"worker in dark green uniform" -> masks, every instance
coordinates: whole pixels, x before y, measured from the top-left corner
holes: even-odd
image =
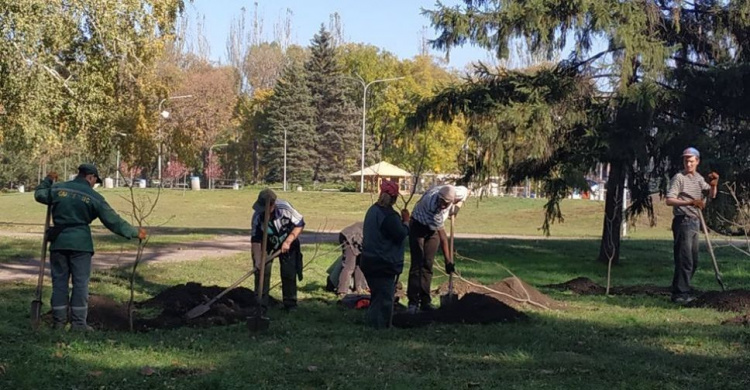
[[[133,238],[146,239],[145,229],[137,229],[118,216],[101,195],[92,189],[96,183],[102,183],[97,170],[93,164],[83,164],[78,167],[78,175],[72,180],[61,183],[54,183],[57,179],[57,174],[51,171],[35,190],[35,198],[37,202],[50,205],[54,224],[47,233],[46,237],[50,244],[50,260],[53,289],[51,303],[54,329],[62,329],[67,325],[69,308],[71,330],[93,330],[87,323],[88,303],[88,287],[91,270],[91,261],[94,250],[89,224],[98,217],[110,231],[129,239]],[[68,296],[68,282],[72,279],[72,295]]]

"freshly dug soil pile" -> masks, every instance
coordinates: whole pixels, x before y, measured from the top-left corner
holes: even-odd
[[[579,277],[563,283],[542,286],[544,287],[573,292],[580,295],[601,295],[606,293],[606,287],[601,286],[590,279],[585,277]],[[610,295],[638,295],[661,296],[667,296],[671,295],[671,288],[652,285],[634,285],[630,286],[612,286],[610,289]]]
[[[563,308],[563,304],[549,297],[530,285],[515,277],[510,277],[504,279],[485,288],[479,282],[470,281],[478,286],[472,285],[461,280],[454,280],[454,293],[461,297],[469,293],[476,293],[490,296],[516,309],[524,309],[530,307],[540,308],[538,306],[524,302],[526,300],[532,301],[543,306],[552,309]],[[448,283],[446,282],[439,287],[435,292],[440,295],[446,295],[448,292]]]
[[[138,331],[146,331],[154,329],[169,329],[185,326],[210,326],[225,325],[239,322],[254,314],[256,306],[256,298],[253,291],[243,287],[239,287],[229,292],[211,306],[210,310],[201,316],[191,320],[185,320],[184,315],[191,309],[206,302],[223,291],[226,287],[214,286],[203,286],[198,283],[191,282],[170,287],[151,299],[135,303],[136,315],[134,322],[134,328]],[[91,295],[89,299],[89,314],[88,319],[89,325],[99,330],[110,330],[125,331],[129,330],[127,310],[127,302],[119,303],[105,296]],[[271,300],[270,305],[277,303]]]
[[[563,283],[546,285],[544,287],[573,292],[580,295],[597,295],[605,293],[606,289],[594,282],[590,279],[585,277],[579,277]]]
[[[722,322],[722,325],[739,325],[750,326],[750,313],[748,313],[743,315],[726,320]]]
[[[441,307],[435,311],[420,312],[416,314],[394,313],[393,322],[394,327],[407,328],[423,326],[433,323],[442,323],[485,324],[503,322],[513,322],[526,319],[527,316],[493,297],[487,295],[470,292],[466,294],[455,303],[446,307]]]
[[[750,291],[739,289],[737,290],[731,290],[722,292],[716,291],[707,292],[697,297],[694,301],[690,303],[689,307],[703,307],[712,308],[721,311],[743,312],[750,311]]]

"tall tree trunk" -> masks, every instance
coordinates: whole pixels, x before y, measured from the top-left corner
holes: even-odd
[[[613,264],[619,264],[619,257],[621,237],[621,229],[623,214],[623,196],[626,174],[625,170],[626,166],[623,161],[616,161],[611,163],[609,177],[606,186],[607,190],[605,204],[605,214],[603,224],[603,230],[598,261],[608,263],[611,259]]]

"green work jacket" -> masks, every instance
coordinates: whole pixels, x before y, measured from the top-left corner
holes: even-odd
[[[94,249],[89,224],[98,217],[106,227],[114,233],[129,239],[138,237],[138,230],[120,217],[110,206],[101,195],[94,190],[85,179],[78,177],[70,181],[53,184],[49,178],[45,178],[36,189],[34,195],[37,202],[52,206],[52,217],[54,224],[59,233],[51,242],[50,251],[69,250],[94,253]]]

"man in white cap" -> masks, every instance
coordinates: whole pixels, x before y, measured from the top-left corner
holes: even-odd
[[[444,228],[444,222],[451,215],[455,215],[470,193],[466,187],[449,185],[435,186],[427,191],[415,206],[411,215],[409,239],[411,262],[408,281],[407,294],[409,304],[408,313],[414,313],[418,310],[428,311],[436,309],[431,303],[430,289],[433,272],[434,259],[439,246],[442,250],[445,258],[445,271],[452,274],[455,270],[455,265],[449,247],[449,241]]]
[[[719,175],[715,172],[711,172],[708,176],[708,182],[696,171],[700,161],[700,154],[697,149],[690,147],[682,152],[684,170],[673,176],[666,199],[666,204],[673,207],[673,218],[672,227],[674,242],[674,271],[671,301],[680,304],[686,304],[695,299],[689,295],[691,291],[690,281],[697,268],[700,227],[700,214],[705,205],[705,197],[716,198]]]

